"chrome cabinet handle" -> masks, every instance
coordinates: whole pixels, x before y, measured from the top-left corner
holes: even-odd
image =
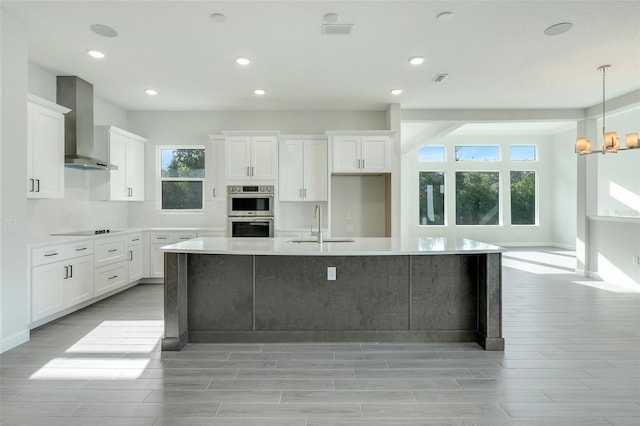
[[[131,251],[129,251],[129,261],[132,261],[133,259],[133,252]]]
[[[115,275],[108,278],[110,280],[114,279],[118,277],[118,275]]]
[[[136,238],[131,240],[132,242],[136,242],[140,240],[139,238]]]
[[[55,256],[59,254],[58,252],[53,252],[55,253],[44,254],[44,258],[45,257]]]
[[[166,237],[156,237],[156,240],[165,240],[168,238]]]
[[[69,278],[72,278],[73,276],[73,265],[69,265]]]
[[[250,168],[251,167],[247,166],[247,170],[246,175],[249,176],[250,176]]]
[[[82,251],[87,250],[87,247],[84,247],[80,248],[76,248],[75,251]]]
[[[363,158],[362,163],[362,167],[364,170],[365,166],[365,161]]]
[[[307,190],[308,189],[304,188],[304,198],[307,198]]]
[[[36,184],[37,188],[35,192],[40,192],[40,179],[36,179]]]
[[[119,250],[116,249],[111,249],[107,251],[110,253],[115,252]]]
[[[69,271],[68,266],[64,266],[64,270],[65,274],[63,279],[68,279],[69,277]]]
[[[251,176],[254,176],[254,168],[255,167],[251,166]]]
[[[216,196],[216,188],[213,188],[212,191],[212,195],[214,199]]]
[[[29,179],[30,183],[30,188],[29,192],[34,192],[35,188],[35,180],[33,179]]]
[[[299,197],[302,198],[303,198],[303,190],[301,187],[299,190]]]

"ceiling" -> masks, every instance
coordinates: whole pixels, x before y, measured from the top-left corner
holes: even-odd
[[[607,75],[607,98],[612,98],[640,89],[640,1],[629,1],[301,1],[1,1],[2,9],[22,19],[28,25],[30,61],[57,75],[77,75],[94,84],[95,93],[128,110],[197,111],[204,110],[385,110],[390,103],[399,103],[403,109],[522,109],[585,108],[601,102],[601,73],[595,68],[606,63],[613,65]],[[323,16],[330,11],[338,14],[338,23],[354,25],[352,35],[321,35]],[[557,36],[545,36],[544,29],[558,22],[573,22],[571,31]],[[91,24],[105,24],[118,31],[117,38],[101,37],[90,30]],[[97,61],[86,54],[91,48],[105,52],[106,58]],[[426,61],[419,66],[408,65],[408,58],[422,55]],[[244,67],[235,64],[236,57],[249,57],[251,64]],[[452,19],[443,22],[436,17],[445,10],[453,13]],[[223,13],[227,20],[220,24],[209,17],[214,13]],[[442,83],[431,82],[437,73],[449,74]],[[152,97],[145,94],[144,88],[155,88],[159,93]],[[404,92],[397,97],[390,94],[391,88],[401,88]],[[253,93],[257,87],[267,91],[261,98]]]

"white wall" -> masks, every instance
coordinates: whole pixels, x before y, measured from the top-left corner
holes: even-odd
[[[576,216],[577,196],[576,192],[577,182],[577,163],[573,145],[575,141],[576,130],[569,130],[552,136],[553,153],[551,157],[551,180],[552,178],[550,205],[552,229],[552,241],[555,246],[571,249],[576,247]]]
[[[451,238],[464,237],[502,245],[545,245],[553,243],[553,198],[552,157],[555,152],[554,138],[547,135],[458,135],[452,134],[441,139],[437,144],[445,145],[447,152],[447,158],[454,158],[454,145],[501,145],[502,158],[508,158],[510,145],[537,145],[538,161],[534,162],[468,163],[458,163],[422,165],[418,161],[418,149],[408,152],[402,160],[403,174],[403,197],[402,204],[405,208],[404,217],[407,236],[445,236]],[[510,190],[509,177],[509,170],[537,170],[538,202],[539,225],[531,226],[515,226],[509,225],[487,226],[456,226],[454,213],[455,209],[455,195],[454,191],[455,177],[455,167],[465,167],[476,170],[498,170],[501,174],[501,197],[503,201],[500,206],[503,223],[508,223],[510,207],[507,196]],[[420,170],[446,171],[445,181],[447,226],[419,226],[418,179]],[[567,145],[571,146],[573,142],[569,141]]]
[[[29,225],[26,214],[27,206],[25,187],[22,183],[26,181],[27,79],[27,67],[28,37],[25,25],[15,17],[3,10],[0,19],[0,53],[2,95],[1,106],[2,122],[1,133],[0,201],[2,225],[8,221],[15,221],[16,228],[12,230],[3,230],[1,235],[0,302],[1,327],[0,332],[0,353],[28,340],[27,281],[27,232]]]
[[[598,162],[597,215],[602,216],[631,217],[640,218],[640,148],[632,151],[626,151],[613,154],[600,155],[596,158]],[[617,114],[608,114],[606,118],[606,128],[610,131],[617,131],[623,146],[625,134],[640,131],[640,108],[636,108],[629,111]],[[598,127],[601,128],[601,121]]]
[[[323,134],[328,130],[383,130],[386,126],[386,112],[278,111],[245,111],[227,112],[129,112],[128,117],[129,130],[148,139],[145,150],[145,201],[129,203],[129,226],[176,227],[213,227],[222,228],[226,226],[226,200],[224,176],[224,142],[213,143],[208,136],[228,130],[277,130],[284,134]],[[208,149],[206,161],[208,165],[213,162],[213,170],[207,170],[208,176],[215,176],[217,197],[213,199],[212,192],[213,186],[212,178],[207,178],[205,190],[205,209],[203,213],[162,213],[157,206],[157,147],[162,145],[203,145]],[[298,220],[290,226],[306,227],[309,207],[304,203],[294,205],[287,203],[284,214]]]
[[[386,201],[385,176],[380,175],[374,176],[332,176],[331,181],[331,236],[344,237],[385,237],[386,225]]]
[[[590,276],[633,289],[637,292],[640,288],[640,265],[633,264],[633,256],[640,256],[640,220],[619,218],[590,218],[589,223],[589,243],[588,248]]]

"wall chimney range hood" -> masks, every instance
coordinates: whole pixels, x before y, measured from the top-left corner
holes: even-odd
[[[65,167],[87,170],[104,170],[117,168],[107,162],[91,157],[94,150],[93,141],[94,129],[93,106],[93,85],[76,76],[57,76],[57,103],[72,110],[65,117]]]

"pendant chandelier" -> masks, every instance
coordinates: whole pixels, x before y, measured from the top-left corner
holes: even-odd
[[[592,151],[591,148],[591,141],[587,138],[583,136],[576,139],[575,148],[575,152],[579,154],[586,154],[599,153],[606,154],[607,152],[616,153],[621,150],[635,149],[638,148],[639,140],[638,133],[634,133],[626,134],[625,141],[626,148],[620,148],[620,140],[616,132],[607,132],[605,126],[605,84],[606,70],[610,68],[610,65],[603,65],[597,68],[602,72],[603,79],[602,88],[603,97],[602,104],[602,127],[603,143],[600,150]]]

